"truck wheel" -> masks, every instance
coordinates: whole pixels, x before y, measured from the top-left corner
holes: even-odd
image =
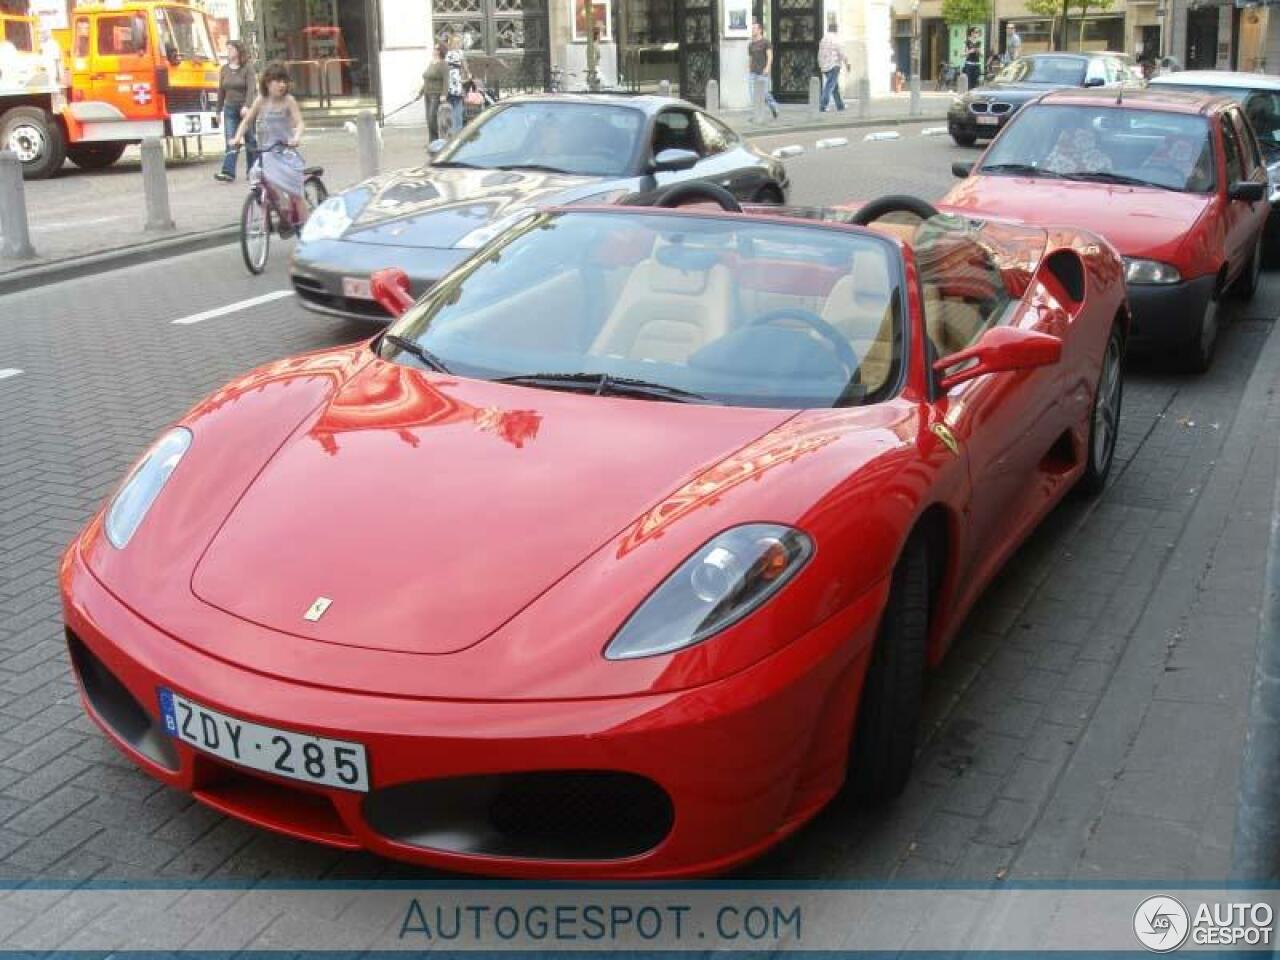
[[[126,148],[126,143],[75,144],[68,146],[66,152],[69,159],[78,167],[88,170],[102,169],[110,166],[120,159]]]
[[[12,150],[22,163],[25,179],[43,179],[54,175],[61,167],[66,156],[65,139],[61,128],[45,110],[34,107],[16,107],[0,116],[0,148]]]

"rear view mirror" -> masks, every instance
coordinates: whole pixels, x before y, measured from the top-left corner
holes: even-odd
[[[387,311],[392,318],[399,318],[413,305],[414,299],[411,294],[409,278],[403,270],[398,268],[386,268],[373,273],[370,279],[370,289],[374,300]]]
[[[1062,342],[1059,338],[1039,332],[1001,326],[988,329],[974,345],[940,360],[934,364],[934,371],[941,379],[938,386],[945,392],[960,384],[989,373],[1030,369],[1057,363],[1061,356]]]
[[[1251,203],[1260,202],[1265,198],[1266,190],[1266,184],[1252,181],[1242,181],[1231,184],[1228,191],[1229,200],[1237,200]]]
[[[699,156],[695,151],[685,149],[670,148],[660,151],[654,158],[651,168],[654,172],[681,171],[690,169],[698,162]]]
[[[971,175],[975,164],[973,161],[953,161],[951,168],[952,175],[958,178],[966,178]]]

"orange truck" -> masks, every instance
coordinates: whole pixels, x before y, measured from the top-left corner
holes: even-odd
[[[12,149],[22,162],[25,178],[37,179],[55,175],[67,158],[82,168],[104,168],[119,159],[126,147],[147,137],[196,136],[222,132],[217,102],[218,64],[204,12],[179,0],[109,0],[70,8],[63,28],[50,29],[29,13],[25,0],[0,0],[0,149]]]

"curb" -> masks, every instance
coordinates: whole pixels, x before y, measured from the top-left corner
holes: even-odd
[[[233,242],[238,236],[238,223],[223,227],[140,243],[126,247],[14,269],[0,274],[0,296],[62,281],[106,272],[140,263],[177,256]],[[945,120],[944,116],[930,116],[854,119],[838,122],[783,125],[735,131],[746,140],[781,135],[872,127],[894,127]]]
[[[237,239],[239,231],[238,223],[227,226],[166,238],[81,256],[51,261],[13,270],[0,274],[0,296],[66,280],[102,273],[144,262],[172,257],[230,243]]]

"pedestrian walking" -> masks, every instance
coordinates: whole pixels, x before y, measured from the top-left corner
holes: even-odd
[[[757,90],[763,90],[763,99],[775,120],[778,116],[777,103],[771,91],[772,46],[765,37],[763,27],[757,19],[752,25],[752,37],[748,47],[749,57],[749,85],[750,101],[754,107],[756,100]]]
[[[819,107],[820,112],[826,112],[829,102],[834,101],[837,111],[845,111],[845,105],[839,87],[841,68],[849,66],[849,61],[837,39],[837,28],[831,24],[819,44],[818,53],[819,68],[823,76]]]
[[[1016,60],[1021,56],[1022,40],[1016,26],[1011,23],[1006,45],[1007,54],[1010,61]]]
[[[980,28],[972,26],[967,32],[965,48],[965,58],[963,70],[968,80],[969,90],[979,86],[982,68],[981,55]]]
[[[240,41],[232,41],[227,44],[227,63],[221,67],[217,94],[222,113],[223,130],[226,146],[222,167],[215,175],[215,179],[224,182],[234,182],[239,150],[233,148],[232,142],[255,94],[256,84],[254,72],[245,47]],[[257,141],[251,128],[244,136],[245,167],[246,177],[257,159]]]
[[[442,132],[439,128],[439,106],[447,102],[448,86],[448,69],[446,64],[447,46],[441,41],[434,46],[434,57],[423,74],[423,85],[421,93],[424,99],[429,133],[429,143],[442,137]]]
[[[304,195],[304,159],[297,150],[305,127],[299,106],[289,91],[291,81],[287,70],[282,63],[274,62],[267,65],[261,76],[259,94],[241,120],[232,145],[239,146],[250,130],[255,130],[261,147],[258,161],[262,177],[268,187],[282,195],[289,208],[290,223],[281,225],[281,236],[288,236],[305,222],[307,206]]]
[[[448,51],[445,58],[447,77],[447,98],[452,114],[451,135],[460,132],[465,122],[465,85],[469,77],[466,63],[462,48],[462,38],[456,33],[450,36],[448,43]]]

